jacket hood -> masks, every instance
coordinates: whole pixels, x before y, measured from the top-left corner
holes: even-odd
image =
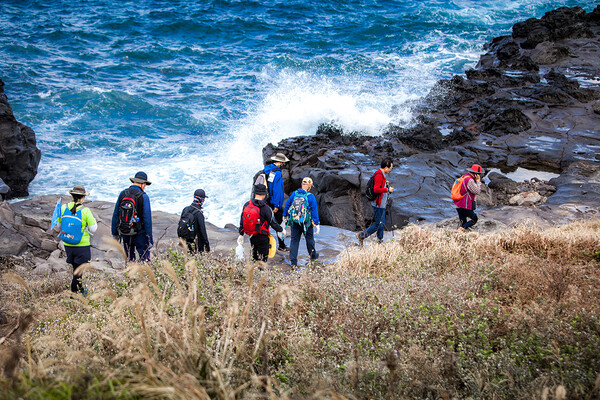
[[[270,164],[264,167],[264,173],[268,175],[271,172],[275,170],[280,170],[280,168],[274,164]]]
[[[265,200],[252,199],[252,203],[256,206],[259,207],[261,207],[267,204],[265,201]]]

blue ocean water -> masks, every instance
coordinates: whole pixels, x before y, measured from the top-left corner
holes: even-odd
[[[0,74],[16,118],[34,129],[42,155],[38,175],[29,188],[31,195],[65,193],[76,184],[84,184],[93,199],[113,201],[137,170],[145,170],[153,184],[148,189],[153,208],[176,213],[191,201],[193,190],[204,187],[209,197],[205,205],[209,221],[218,225],[237,221],[242,203],[247,199],[251,177],[261,167],[262,147],[288,137],[313,134],[321,122],[335,121],[346,129],[377,135],[391,122],[405,124],[412,117],[406,103],[425,95],[437,80],[459,74],[476,64],[486,40],[509,33],[513,24],[562,6],[580,6],[590,12],[598,3],[594,1],[505,0],[337,1],[214,0],[210,1],[4,0],[0,2]]]

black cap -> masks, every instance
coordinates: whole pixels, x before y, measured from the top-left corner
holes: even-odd
[[[254,187],[254,193],[260,195],[267,195],[268,193],[266,186],[263,184],[255,184]]]
[[[205,191],[202,189],[197,189],[194,193],[194,197],[204,198],[208,198],[208,196],[206,196]]]

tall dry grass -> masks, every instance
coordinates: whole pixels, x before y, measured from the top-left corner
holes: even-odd
[[[130,264],[124,276],[85,272],[93,296],[65,301],[65,294],[42,289],[41,282],[27,279],[28,293],[16,278],[0,283],[12,296],[13,316],[31,306],[38,320],[23,337],[19,363],[14,368],[14,376],[0,381],[9,399],[28,393],[78,393],[79,398],[164,398],[168,399],[309,398],[514,398],[518,399],[589,398],[600,395],[600,320],[599,221],[591,220],[547,230],[526,226],[496,234],[460,234],[411,226],[401,231],[393,242],[345,252],[335,266],[288,275],[275,271],[259,271],[228,259],[207,255],[192,257],[173,249],[151,264]],[[7,355],[17,344],[11,335],[0,348]]]

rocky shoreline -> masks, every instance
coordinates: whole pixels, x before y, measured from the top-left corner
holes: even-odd
[[[371,208],[363,195],[366,183],[383,157],[392,157],[396,165],[389,178],[396,190],[391,198],[388,228],[394,230],[410,223],[431,223],[439,227],[456,228],[456,213],[449,197],[451,182],[475,162],[495,171],[486,176],[487,185],[479,200],[481,221],[475,228],[479,231],[489,231],[531,220],[542,225],[558,224],[600,214],[600,79],[600,6],[588,14],[579,7],[558,9],[538,18],[514,25],[512,35],[493,39],[486,47],[477,67],[451,79],[438,82],[427,97],[410,105],[415,119],[404,126],[391,126],[379,137],[366,136],[358,132],[343,132],[334,122],[321,125],[314,136],[290,138],[264,148],[263,156],[266,161],[277,152],[285,152],[291,160],[283,169],[286,194],[298,188],[303,176],[311,176],[315,183],[313,190],[318,200],[322,225],[328,225],[317,239],[317,247],[325,262],[332,262],[340,251],[355,241],[352,232],[365,227],[371,219]],[[50,217],[59,195],[48,195],[14,203],[0,202],[0,256],[36,273],[69,272],[56,232],[49,232]],[[26,196],[28,184],[35,175],[40,156],[32,130],[16,121],[8,103],[0,80],[0,131],[3,141],[2,168],[7,174],[0,176],[10,187],[12,196]],[[126,266],[119,252],[102,239],[110,238],[109,225],[114,205],[109,202],[87,202],[101,226],[92,241],[93,266],[98,270],[117,271]],[[177,246],[176,227],[179,216],[162,212],[153,212],[155,247],[162,251]],[[214,255],[231,255],[238,234],[233,224],[221,229],[209,223],[208,230]],[[530,175],[524,180],[511,180],[505,172],[524,170]],[[284,265],[284,254],[278,254],[272,263]],[[551,179],[537,178],[544,172],[554,173]],[[13,138],[3,138],[11,131]],[[17,153],[21,159],[10,158]]]
[[[309,175],[313,178],[323,223],[351,230],[361,229],[370,222],[372,211],[363,195],[365,185],[383,157],[392,157],[396,163],[389,180],[395,188],[387,224],[401,227],[410,222],[434,222],[455,217],[456,213],[448,195],[452,182],[474,163],[508,172],[523,168],[531,171],[531,178],[536,178],[535,171],[555,173],[557,177],[547,181],[538,179],[516,182],[499,173],[488,174],[489,184],[480,200],[480,210],[500,211],[499,207],[512,203],[549,209],[571,204],[596,215],[600,201],[599,149],[600,145],[600,37],[600,6],[588,14],[580,7],[556,9],[538,19],[531,19],[514,25],[512,35],[495,38],[488,43],[476,67],[459,76],[438,82],[425,99],[410,105],[415,119],[405,126],[391,126],[379,137],[366,136],[358,132],[345,132],[333,123],[320,125],[315,136],[290,138],[266,147],[262,153],[266,162],[275,152],[285,152],[291,160],[284,171],[287,194],[299,187],[301,177]]]

